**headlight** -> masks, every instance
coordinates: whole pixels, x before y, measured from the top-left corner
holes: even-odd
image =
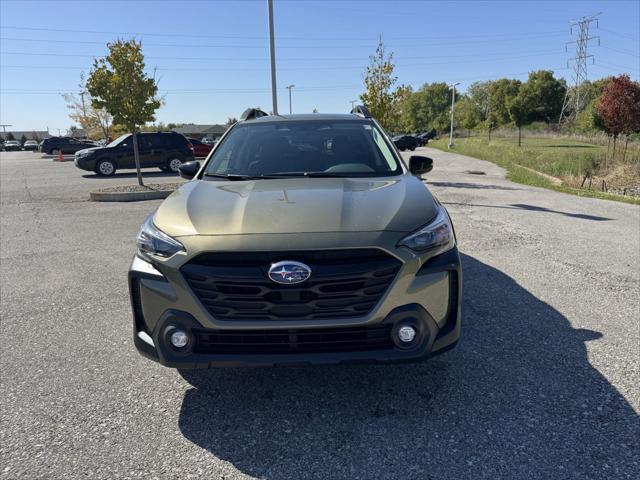
[[[145,220],[140,229],[136,241],[139,254],[144,257],[151,255],[166,258],[170,257],[176,253],[181,251],[185,252],[183,245],[157,228],[153,222],[153,213]]]
[[[448,215],[443,207],[438,206],[438,212],[436,216],[430,223],[401,240],[398,245],[407,247],[415,251],[422,252],[430,250],[434,250],[438,253],[443,252],[453,247],[455,242],[452,225]]]

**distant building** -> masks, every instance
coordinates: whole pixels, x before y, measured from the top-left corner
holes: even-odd
[[[206,137],[214,139],[219,139],[228,127],[225,125],[214,124],[210,125],[186,124],[179,127],[173,128],[172,130],[185,136],[197,139],[201,139]]]
[[[0,136],[4,140],[6,140],[12,136],[15,140],[20,141],[23,136],[28,140],[35,140],[40,141],[45,139],[51,137],[48,131],[6,131],[6,134],[0,130]]]

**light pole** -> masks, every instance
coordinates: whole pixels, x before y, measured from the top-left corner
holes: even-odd
[[[296,87],[294,86],[296,85],[292,84],[285,87],[286,88],[287,88],[289,92],[289,113],[292,114],[292,88]]]
[[[450,140],[448,145],[448,149],[451,149],[453,145],[453,138],[454,116],[455,94],[455,92],[456,86],[460,84],[460,82],[458,82],[451,85],[450,86],[452,89],[452,97],[451,114],[450,135]]]
[[[270,54],[271,72],[272,94],[272,109],[274,115],[278,115],[277,100],[276,75],[275,56],[274,24],[273,17],[273,0],[268,0],[269,27],[270,43]]]
[[[6,140],[6,127],[10,127],[13,125],[7,124],[2,124],[1,126],[3,130],[3,140]]]
[[[355,107],[355,103],[356,105],[357,100],[352,100],[350,101],[351,105],[351,109],[352,111]]]

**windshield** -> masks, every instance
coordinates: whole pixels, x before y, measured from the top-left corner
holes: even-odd
[[[329,121],[315,120],[235,125],[215,151],[204,174],[212,176],[237,175],[248,176],[292,176],[312,174],[343,177],[356,176],[368,177],[394,175],[402,173],[402,168],[378,128],[372,122],[346,121]]]
[[[107,145],[107,147],[114,147],[118,145],[130,136],[130,134],[124,134],[117,138]]]

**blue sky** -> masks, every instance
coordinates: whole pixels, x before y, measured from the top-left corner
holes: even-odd
[[[381,34],[389,50],[395,54],[399,82],[417,87],[428,81],[460,82],[463,90],[473,81],[502,77],[525,79],[529,70],[552,69],[559,76],[571,76],[565,65],[573,50],[565,51],[565,43],[572,40],[569,30],[569,20],[601,12],[599,27],[591,32],[600,37],[600,47],[594,40],[589,51],[595,55],[595,65],[588,64],[589,79],[625,72],[637,80],[640,75],[640,1],[481,1],[435,2],[274,0],[280,113],[289,111],[286,85],[293,84],[293,112],[345,112],[361,91],[364,70]],[[81,72],[89,72],[93,56],[103,56],[109,40],[134,37],[142,41],[149,69],[155,68],[165,103],[156,116],[160,122],[218,123],[241,113],[248,105],[271,109],[266,0],[244,1],[23,1],[0,0],[0,122],[14,125],[11,129],[66,129],[72,124],[60,92],[77,91]]]

